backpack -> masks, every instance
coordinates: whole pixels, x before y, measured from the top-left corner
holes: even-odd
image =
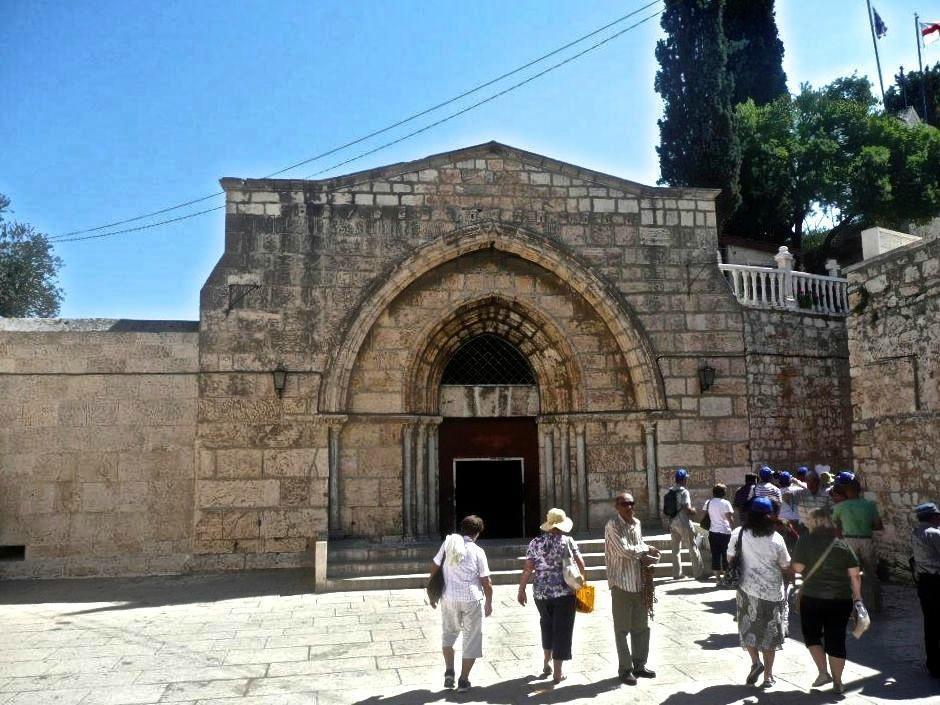
[[[678,498],[680,490],[674,486],[668,490],[663,499],[663,514],[671,518],[677,516],[679,512],[678,502]]]

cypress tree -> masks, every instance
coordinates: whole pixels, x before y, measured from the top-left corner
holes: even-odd
[[[723,30],[724,0],[666,0],[661,23],[667,37],[656,44],[656,57],[660,66],[655,79],[655,88],[664,101],[664,117],[659,120],[660,144],[657,148],[661,170],[659,183],[677,186],[711,187],[722,189],[717,204],[719,228],[723,228],[740,201],[739,190],[740,148],[733,125],[732,97],[733,87],[727,69],[728,44]]]
[[[786,76],[782,66],[784,47],[779,37],[775,19],[774,0],[725,0],[724,19],[724,30],[728,43],[728,69],[734,82],[733,106],[751,99],[759,106],[764,105],[787,93]]]

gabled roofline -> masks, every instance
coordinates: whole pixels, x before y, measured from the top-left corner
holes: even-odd
[[[387,179],[407,173],[436,168],[445,164],[473,158],[489,158],[509,157],[530,166],[539,167],[587,182],[628,192],[641,197],[658,198],[668,198],[715,199],[720,193],[719,189],[683,187],[667,187],[649,186],[608,174],[592,170],[506,145],[495,141],[492,141],[464,148],[427,156],[413,161],[397,163],[322,180],[282,179],[242,179],[228,176],[219,180],[223,190],[298,190],[317,186],[329,191],[346,188],[370,181]]]

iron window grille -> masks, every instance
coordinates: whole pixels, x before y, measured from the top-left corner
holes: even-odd
[[[536,379],[528,360],[516,347],[499,336],[491,334],[481,334],[462,344],[447,364],[442,377],[442,384],[463,385],[536,385]]]

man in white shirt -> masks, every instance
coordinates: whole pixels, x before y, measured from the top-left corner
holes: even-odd
[[[663,503],[663,510],[667,517],[671,540],[672,567],[673,579],[679,579],[683,577],[680,555],[681,546],[685,545],[690,554],[692,566],[690,577],[694,578],[701,575],[701,557],[694,541],[694,534],[692,523],[694,512],[689,491],[686,487],[688,479],[688,471],[684,468],[679,468],[675,474],[675,484],[667,493]]]
[[[611,594],[615,639],[618,656],[618,674],[621,681],[628,685],[637,685],[637,677],[654,678],[656,674],[646,666],[649,650],[650,630],[648,624],[648,608],[645,598],[646,585],[643,572],[658,561],[660,555],[658,550],[647,545],[643,541],[640,521],[634,517],[635,498],[629,492],[623,492],[615,497],[615,508],[618,516],[609,520],[605,528],[605,558],[608,582]]]
[[[444,580],[444,591],[441,599],[442,621],[442,651],[445,662],[444,688],[454,688],[454,645],[459,634],[463,633],[462,650],[462,668],[457,684],[459,692],[470,690],[469,674],[476,659],[482,657],[483,617],[491,615],[493,590],[486,554],[475,542],[484,528],[484,523],[478,516],[470,515],[462,520],[457,534],[452,534],[447,537],[433,560],[431,571],[432,576],[439,570],[443,570]]]

